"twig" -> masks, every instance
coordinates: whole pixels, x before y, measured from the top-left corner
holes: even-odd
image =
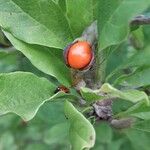
[[[150,17],[144,16],[145,15],[142,15],[138,16],[131,20],[130,26],[131,25],[146,25],[150,24]]]

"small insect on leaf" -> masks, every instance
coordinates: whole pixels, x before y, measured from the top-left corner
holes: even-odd
[[[69,89],[66,87],[62,85],[61,85],[59,86],[58,86],[54,93],[62,92],[66,93],[70,93]]]

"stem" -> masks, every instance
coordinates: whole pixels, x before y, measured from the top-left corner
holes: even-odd
[[[91,105],[90,107],[86,107],[86,108],[82,110],[82,113],[84,113],[93,109],[93,107]]]
[[[96,121],[96,120],[95,116],[91,116],[87,119],[90,120],[94,119],[93,120],[93,123],[92,124],[94,125]]]
[[[135,17],[131,22],[130,24],[133,25],[146,25],[150,24],[150,17],[147,17],[143,15],[142,15]]]
[[[81,38],[87,41],[93,46],[95,46],[95,43],[97,43],[98,34],[97,27],[97,20],[95,21],[83,31]]]

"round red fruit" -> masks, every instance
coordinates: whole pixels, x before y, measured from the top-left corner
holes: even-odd
[[[93,54],[91,46],[87,41],[79,41],[70,46],[68,51],[67,54],[67,63],[71,68],[78,69],[83,69],[87,67],[90,63],[92,60]]]

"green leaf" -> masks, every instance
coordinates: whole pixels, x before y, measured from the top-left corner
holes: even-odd
[[[105,83],[105,85],[104,83],[99,91],[104,93],[108,95],[110,98],[113,97],[119,98],[130,101],[130,102],[134,103],[134,105],[130,107],[125,111],[119,113],[114,116],[116,117],[120,117],[131,116],[135,116],[133,115],[137,112],[141,113],[143,110],[142,111],[143,106],[144,108],[146,107],[150,108],[150,102],[148,97],[145,92],[131,89],[132,90],[125,90],[123,91],[116,89],[109,84],[107,83]]]
[[[100,95],[99,95],[96,93],[97,92],[88,88],[83,88],[85,87],[81,88],[80,92],[83,99],[87,101],[87,102],[91,102],[99,100],[105,97]]]
[[[7,130],[13,127],[18,125],[18,121],[17,118],[20,119],[19,117],[13,114],[6,114],[8,115],[1,116],[0,119],[0,125],[1,131],[0,129],[0,134],[1,136],[3,132],[4,133],[7,131],[9,131]]]
[[[146,67],[144,66],[149,67],[150,65],[150,60],[149,62],[150,54],[150,49],[149,51],[150,47],[148,46],[146,47],[142,50],[138,51],[132,56],[126,59],[126,61],[125,61],[120,65],[113,71],[108,75],[106,80],[108,80],[114,76],[114,75],[118,74],[120,70],[129,68],[134,67],[138,67],[138,68],[142,67]]]
[[[125,100],[119,99],[117,99],[113,101],[112,109],[114,114],[117,114],[123,111],[126,111],[129,107],[133,106],[133,103]]]
[[[18,54],[17,50],[16,52],[14,48],[10,48],[6,49],[0,49],[0,73],[9,72],[14,71],[18,69]]]
[[[112,128],[109,126],[110,125],[104,122],[100,122],[102,123],[97,123],[95,127],[96,133],[96,138],[97,136],[96,141],[96,143],[101,145],[104,144],[110,144],[112,142],[113,136]]]
[[[69,123],[65,122],[64,123],[60,123],[52,127],[44,133],[44,139],[45,143],[50,144],[48,145],[54,144],[58,144],[56,145],[63,143],[65,141],[66,141],[69,131]]]
[[[141,119],[147,120],[150,120],[150,106],[149,108],[149,112],[148,110],[144,112],[143,111],[136,113],[135,112],[131,115],[133,116]]]
[[[0,47],[1,45],[4,46],[8,46],[10,45],[6,42],[8,42],[5,37],[1,29],[0,30]]]
[[[91,24],[94,19],[96,17],[93,15],[96,10],[95,8],[97,4],[96,0],[66,0],[67,12],[67,16],[69,20],[71,28],[75,37],[80,36],[85,28],[86,27]]]
[[[98,122],[95,127],[96,133],[96,143],[93,150],[105,150],[107,146],[107,149],[110,150],[120,150],[120,148],[122,144],[124,141],[124,139],[120,137],[119,138],[119,139],[116,138],[114,133],[112,129],[108,123],[104,122]],[[117,135],[118,137],[118,133],[117,131]]]
[[[150,75],[150,68],[143,68],[145,69],[141,69],[133,73],[133,74],[121,76],[120,78],[116,79],[115,84],[120,84],[118,85],[126,86],[134,88],[143,87],[141,86],[146,86],[150,85],[150,77],[149,79]]]
[[[145,41],[144,40],[145,44],[146,45],[148,46],[149,45],[150,37],[150,30],[149,25],[145,26],[147,25],[143,26],[144,35],[145,39],[144,37]],[[150,10],[148,10],[149,12],[147,15],[148,19],[150,16]]]
[[[17,150],[17,145],[15,144],[15,140],[13,136],[10,132],[6,132],[0,136],[0,149],[3,150],[9,150],[11,146],[11,150]]]
[[[141,51],[144,47],[144,40],[143,27],[142,26],[140,27],[136,30],[132,31],[130,37],[130,41],[132,45],[133,46],[135,46],[133,47],[139,50],[141,49]]]
[[[62,52],[55,49],[50,49],[46,47],[35,45],[28,44],[15,38],[14,36],[7,32],[5,32],[5,34],[7,37],[12,43],[16,48],[18,50],[22,52],[32,63],[35,66],[40,70],[45,73],[53,76],[57,78],[59,82],[61,82],[63,85],[70,86],[71,82],[71,78],[69,70],[65,65],[63,61],[62,62],[62,57],[60,57],[60,53],[62,56]]]
[[[149,46],[147,47],[143,50],[139,51],[134,55],[128,59],[126,60],[128,61],[124,62],[124,64],[119,67],[121,68],[134,67],[149,66],[150,66],[150,60],[149,62],[150,54],[150,47]]]
[[[130,114],[132,116],[142,119],[146,120],[150,120],[150,106],[145,106],[143,103],[141,106],[136,108],[135,106],[134,106],[130,108],[126,111],[121,114],[125,115],[128,114],[126,115]]]
[[[100,50],[101,50],[111,45],[115,45],[118,44],[127,38],[129,31],[129,23],[131,19],[143,11],[150,6],[150,1],[144,0],[104,0],[99,0],[98,9],[98,20],[99,38]]]
[[[141,131],[150,133],[150,125],[149,127],[150,123],[150,120],[145,120],[147,121],[143,120],[145,121],[140,121],[136,123],[132,126],[132,130],[133,129]]]
[[[31,150],[36,149],[41,150],[45,150],[49,149],[49,146],[47,146],[39,142],[40,143],[36,143],[32,142],[31,144],[26,144],[26,148],[23,150]]]
[[[149,120],[150,118],[150,108],[149,104],[148,106],[142,101],[140,102],[139,102],[130,107],[125,111],[123,111],[119,113],[116,115],[114,116],[117,117],[125,117],[129,116],[136,117],[142,119]]]
[[[74,150],[78,150],[89,149],[94,146],[95,140],[95,131],[93,127],[89,121],[79,112],[76,109],[70,102],[66,101],[65,104],[65,114],[66,116],[69,120],[71,125],[70,126],[70,140],[72,145],[72,149]]]
[[[123,147],[121,147],[124,142],[124,139],[118,139],[120,140],[112,141],[108,146],[108,150],[119,150]]]
[[[32,44],[36,44],[57,48],[63,48],[67,45],[66,44],[71,42],[72,41],[72,37],[70,28],[67,20],[64,14],[60,8],[56,3],[51,0],[27,0],[23,1],[17,0],[1,0],[0,5],[0,26],[4,29],[12,34],[17,38],[28,43]]]
[[[112,49],[110,54],[109,52],[109,54],[106,59],[107,59],[106,75],[107,76],[112,73],[115,69],[128,59],[128,56],[131,54],[128,54],[129,45],[128,47],[127,42],[127,41],[124,42],[117,47],[115,48],[117,49],[113,49],[113,47],[110,49]]]
[[[146,133],[141,131],[142,130],[138,130],[128,129],[130,130],[126,131],[126,135],[130,141],[132,145],[135,150],[142,150],[140,149],[145,150],[149,150],[150,145],[149,138],[150,140],[150,136],[149,132],[147,135]]]
[[[133,103],[141,102],[141,101],[145,103],[146,105],[150,105],[148,104],[150,103],[148,97],[145,92],[137,90],[129,89],[131,90],[122,90],[122,91],[117,89],[113,87],[109,84],[108,83],[104,83],[101,87],[101,88],[97,90],[93,90],[86,88],[82,88],[81,90],[81,94],[84,99],[88,102],[92,102],[98,100],[102,100],[110,98],[120,98],[124,100],[127,100]]]
[[[66,13],[66,0],[58,0],[58,3],[64,13]]]
[[[1,107],[0,112],[1,115],[11,112],[15,113],[20,116],[25,120],[27,121],[33,118],[40,107],[44,102],[51,99],[53,94],[56,87],[51,83],[47,80],[43,78],[40,78],[30,73],[16,72],[12,73],[6,74],[1,74],[0,77],[0,109]]]
[[[59,101],[47,102],[40,108],[36,116],[32,121],[33,123],[35,120],[35,123],[40,120],[43,124],[43,122],[49,126],[49,127],[58,124],[65,122],[66,120],[64,113],[64,101],[60,100]],[[48,118],[46,117],[47,115],[48,117]]]
[[[126,90],[122,91],[115,88],[110,85],[111,84],[106,83],[105,84],[104,83],[100,89],[100,93],[101,92],[105,93],[112,97],[115,97],[130,101],[134,103],[140,102],[143,101],[145,102],[145,104],[149,105],[149,102],[150,104],[147,94],[142,91],[135,90],[131,89],[132,90]]]
[[[59,0],[51,0],[54,1],[57,5],[59,1]]]

